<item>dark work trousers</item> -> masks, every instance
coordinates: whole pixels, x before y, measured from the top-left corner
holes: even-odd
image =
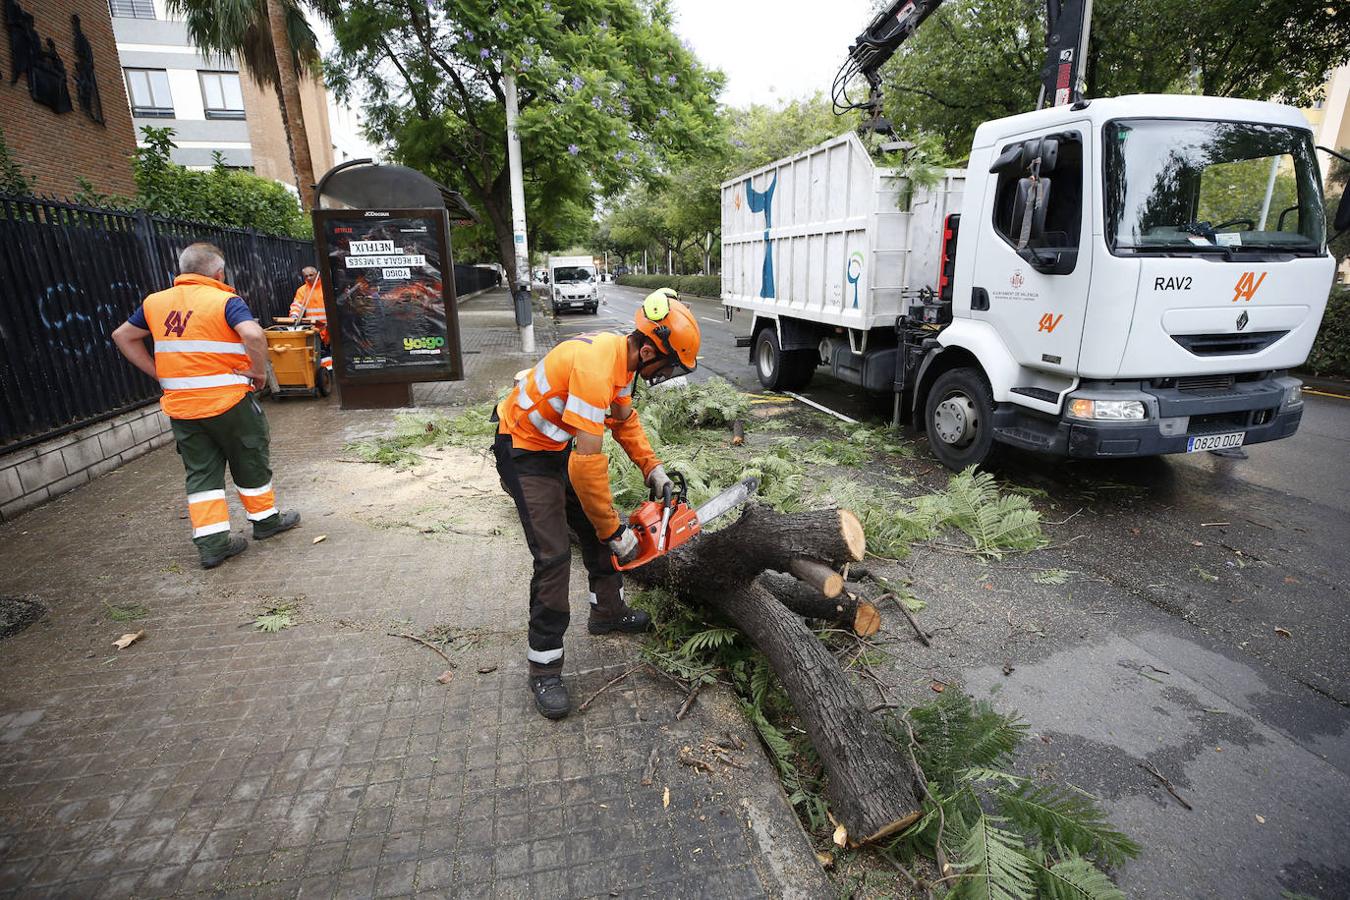
[[[571,550],[568,528],[576,533],[588,574],[592,617],[603,621],[623,615],[622,575],[614,569],[609,547],[600,541],[566,475],[570,448],[560,451],[528,451],[513,448],[509,434],[497,434],[493,447],[501,482],[514,501],[533,561],[529,603],[528,657],[531,674],[557,674],[563,667],[563,637],[569,623],[569,585]]]

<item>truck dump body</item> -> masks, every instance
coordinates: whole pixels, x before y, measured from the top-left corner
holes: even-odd
[[[797,155],[779,160],[721,184],[722,260],[722,300],[729,306],[860,330],[891,326],[922,287],[936,290],[942,226],[945,215],[959,211],[966,173],[947,169],[933,188],[911,188],[910,180],[875,164],[855,133],[849,132]]]

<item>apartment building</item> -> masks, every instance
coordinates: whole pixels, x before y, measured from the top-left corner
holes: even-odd
[[[286,137],[275,89],[259,85],[230,58],[207,57],[191,43],[184,23],[167,12],[163,0],[108,0],[124,81],[138,140],[144,126],[173,128],[177,148],[172,159],[185,166],[203,168],[213,165],[213,154],[219,151],[226,165],[251,170],[257,174],[295,186]],[[326,92],[321,82],[311,77],[301,82],[301,95],[314,170],[317,178],[332,165],[333,154]]]

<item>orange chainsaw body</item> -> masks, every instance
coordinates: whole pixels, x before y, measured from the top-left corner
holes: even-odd
[[[680,497],[672,501],[663,550],[660,543],[661,524],[666,507],[662,500],[645,501],[629,516],[628,523],[636,538],[638,547],[637,555],[627,563],[620,564],[614,559],[615,568],[622,571],[637,568],[682,545],[701,531],[701,525],[695,511]]]

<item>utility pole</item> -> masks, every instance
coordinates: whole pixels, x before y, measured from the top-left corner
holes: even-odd
[[[514,300],[516,322],[519,327],[523,353],[535,353],[535,338],[532,320],[531,275],[526,237],[526,218],[520,141],[517,128],[518,114],[518,98],[516,81],[509,62],[503,61],[503,77],[505,98],[508,153],[517,288]]]

